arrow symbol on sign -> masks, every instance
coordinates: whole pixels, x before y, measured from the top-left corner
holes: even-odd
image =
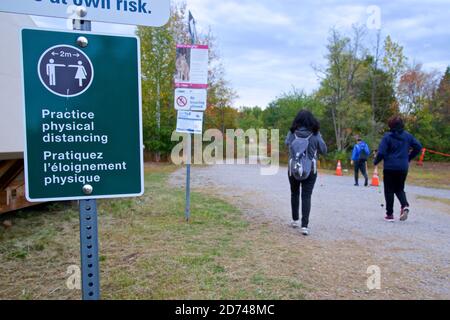
[[[80,56],[80,54],[76,53],[77,54],[73,54],[74,57],[75,55],[78,59]]]
[[[54,52],[50,53],[54,56],[57,55],[59,56],[59,54]]]

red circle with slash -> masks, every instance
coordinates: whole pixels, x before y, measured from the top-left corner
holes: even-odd
[[[187,101],[188,102],[186,97],[182,96],[181,96],[177,98],[177,105],[181,107],[185,107],[187,105]]]

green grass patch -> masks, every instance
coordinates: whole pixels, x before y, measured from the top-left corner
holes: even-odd
[[[411,162],[407,179],[407,184],[415,185],[425,187],[433,188],[450,189],[450,163],[426,162],[425,161],[424,166],[418,166],[416,162]],[[349,165],[343,165],[343,172],[344,176],[354,176],[354,168],[348,164]],[[322,173],[334,175],[336,170],[328,167],[320,169]],[[369,182],[372,177],[373,171],[373,166],[370,164],[368,170]],[[383,177],[383,172],[382,165],[379,169],[379,177],[381,181]]]
[[[145,168],[145,195],[137,198],[98,200],[99,219],[100,259],[102,298],[107,299],[263,299],[304,298],[304,288],[293,275],[289,275],[292,270],[292,265],[280,263],[279,251],[271,239],[271,232],[263,223],[256,228],[248,222],[241,212],[227,202],[205,194],[193,192],[191,200],[191,219],[188,224],[184,218],[185,189],[167,185],[169,174],[177,167],[165,165],[152,165]],[[54,203],[24,210],[8,217],[13,223],[13,227],[8,229],[0,228],[0,272],[4,275],[0,279],[0,298],[35,299],[80,299],[80,290],[69,290],[66,286],[68,265],[79,265],[79,250],[78,211],[76,205]],[[295,258],[295,254],[291,254],[287,259]]]
[[[428,201],[437,202],[441,203],[450,207],[450,199],[441,198],[428,196],[419,196],[416,198],[426,200]]]

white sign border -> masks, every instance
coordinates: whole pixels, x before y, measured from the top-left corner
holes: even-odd
[[[143,138],[142,103],[142,92],[141,61],[140,40],[138,36],[120,35],[104,33],[67,30],[60,30],[40,28],[35,28],[25,27],[20,29],[20,50],[21,64],[22,90],[22,102],[24,115],[23,118],[23,127],[25,132],[24,137],[24,166],[25,188],[25,198],[30,202],[45,202],[58,201],[81,200],[108,199],[114,198],[137,197],[142,196],[145,190],[144,181],[144,158],[143,153],[144,149]],[[29,198],[28,178],[27,141],[26,117],[25,108],[26,108],[25,93],[24,61],[23,56],[23,40],[22,36],[24,30],[50,31],[50,32],[79,34],[92,35],[108,36],[129,38],[133,38],[137,40],[138,85],[139,105],[139,126],[140,154],[140,176],[141,174],[140,192],[132,194],[94,195],[67,197],[39,198]]]
[[[88,90],[91,86],[93,82],[95,73],[93,65],[89,57],[82,51],[75,47],[71,45],[59,44],[61,45],[56,45],[47,49],[47,50],[43,52],[38,62],[37,66],[37,70],[39,78],[41,82],[47,90],[56,95],[61,96],[59,97],[70,98],[75,97],[82,94]],[[63,95],[56,92],[52,90],[46,84],[43,80],[41,75],[40,68],[41,63],[43,58],[47,53],[47,52],[52,50],[58,47],[68,47],[76,50],[82,53],[89,62],[92,71],[91,79],[88,85],[81,92],[71,95]]]
[[[170,0],[156,0],[159,2],[166,1],[157,10],[150,10],[151,14],[139,13],[128,11],[110,12],[109,15],[104,13],[105,10],[113,10],[111,9],[94,8],[81,5],[59,3],[51,4],[53,7],[59,6],[58,10],[41,10],[41,8],[32,6],[42,5],[42,1],[33,0],[29,0],[32,5],[31,9],[25,6],[17,5],[17,9],[15,6],[16,3],[22,2],[27,0],[14,0],[14,6],[9,2],[6,4],[0,5],[0,12],[15,14],[32,15],[36,16],[49,17],[74,20],[86,20],[98,22],[127,25],[138,25],[152,27],[160,27],[165,25],[169,22],[170,16]],[[88,10],[86,16],[80,17],[76,12],[76,8],[84,8]],[[156,11],[159,15],[152,15]],[[149,16],[148,20],[143,17]],[[130,14],[139,14],[134,16]],[[104,18],[110,16],[113,18]],[[126,19],[122,17],[126,15]],[[153,3],[154,1],[148,1]]]
[[[175,131],[178,133],[193,134],[201,134],[203,133],[204,117],[204,112],[200,111],[184,110],[177,110],[177,120],[176,127]],[[202,119],[200,120],[190,120],[193,121],[201,121],[202,125],[201,132],[196,132],[193,130],[180,130],[180,128],[178,128],[178,120],[181,112],[195,113],[202,114]]]

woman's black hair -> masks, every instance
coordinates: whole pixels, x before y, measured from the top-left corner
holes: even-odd
[[[320,124],[319,122],[313,115],[310,111],[306,110],[300,110],[294,120],[290,129],[291,133],[295,133],[296,130],[301,128],[303,127],[307,129],[313,133],[315,135],[319,132],[320,128]]]

